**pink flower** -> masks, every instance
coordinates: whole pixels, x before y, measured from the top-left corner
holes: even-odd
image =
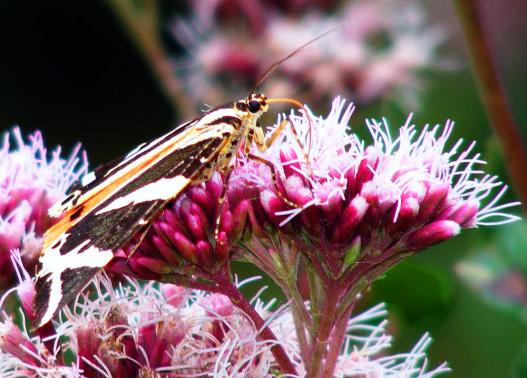
[[[190,375],[232,377],[244,376],[257,377],[271,377],[276,368],[270,349],[274,344],[268,341],[257,341],[259,332],[244,314],[235,308],[226,297],[197,291],[187,292],[187,296],[174,307],[164,293],[181,292],[178,288],[165,285],[161,290],[153,283],[145,284],[132,280],[116,289],[105,275],[99,275],[89,286],[98,296],[84,295],[77,299],[72,312],[66,308],[56,324],[57,332],[46,337],[47,345],[40,336],[34,336],[19,327],[6,315],[0,323],[0,372],[7,377],[24,375],[32,378],[41,376],[79,378],[84,377],[106,377],[110,378],[155,376],[178,377]],[[393,374],[404,377],[428,378],[450,371],[445,363],[428,372],[425,351],[431,340],[426,334],[409,353],[390,356],[382,352],[390,346],[391,337],[384,332],[387,323],[384,319],[375,325],[376,320],[387,315],[382,304],[350,319],[347,323],[344,349],[338,358],[336,377],[342,377],[357,374],[372,376],[389,376]],[[305,367],[300,355],[298,341],[295,335],[291,313],[286,306],[271,313],[272,302],[266,304],[255,298],[255,308],[267,321],[278,336],[278,340],[291,356],[300,377],[305,375]],[[72,362],[64,364],[61,357],[69,353],[74,355]]]
[[[420,4],[401,1],[371,1],[337,2],[304,1],[288,2],[275,1],[264,4],[254,1],[218,0],[218,1],[190,1],[191,17],[177,20],[173,23],[173,34],[185,51],[178,64],[180,79],[199,104],[204,99],[209,103],[222,103],[245,88],[251,88],[263,72],[274,63],[309,40],[340,24],[342,28],[313,43],[298,56],[286,61],[268,82],[263,84],[262,91],[269,94],[278,93],[280,97],[301,97],[308,103],[330,98],[334,93],[341,93],[363,105],[388,97],[407,107],[415,107],[418,103],[418,93],[422,86],[420,75],[421,69],[440,69],[446,67],[445,60],[438,56],[437,50],[446,37],[444,31],[438,27],[430,26],[426,19],[425,11]]]
[[[94,279],[90,287],[98,296],[83,295],[74,303],[73,310],[65,309],[56,324],[56,333],[48,336],[53,352],[45,345],[40,337],[31,335],[17,326],[7,317],[0,324],[0,372],[20,372],[29,377],[36,377],[40,374],[74,377],[140,377],[163,374],[169,377],[196,375],[225,376],[248,376],[263,377],[276,367],[270,350],[274,344],[267,341],[258,341],[259,332],[245,315],[234,307],[226,297],[197,291],[187,291],[183,299],[174,306],[171,298],[165,297],[166,293],[182,292],[179,288],[166,285],[161,289],[153,282],[146,284],[130,279],[127,284],[114,289],[110,280],[103,274]],[[73,353],[75,357],[71,367],[61,364],[61,356],[65,353]],[[264,315],[268,314],[268,308],[257,299],[256,308]]]
[[[298,338],[299,350],[305,362],[308,376],[329,376],[339,364],[339,351],[342,344],[342,324],[360,298],[361,291],[390,268],[406,257],[457,235],[461,229],[515,221],[519,217],[502,211],[519,203],[497,204],[506,188],[497,178],[481,171],[478,166],[483,163],[478,154],[472,154],[474,143],[462,150],[460,141],[446,147],[454,124],[447,122],[445,126],[426,126],[419,133],[409,117],[395,137],[391,135],[386,121],[367,120],[367,125],[372,141],[369,145],[350,130],[348,124],[354,108],[337,97],[327,117],[314,116],[308,109],[298,115],[293,112],[289,118],[295,133],[286,128],[281,140],[260,156],[272,163],[278,173],[274,183],[269,167],[247,159],[233,174],[236,180],[245,180],[251,191],[260,193],[258,199],[251,202],[260,225],[252,228],[266,231],[241,240],[240,255],[259,266],[279,284],[290,301],[296,315],[292,319]],[[307,274],[309,305],[304,302],[297,283],[303,273]],[[311,344],[310,340],[327,340]]]
[[[399,129],[397,137],[392,138],[386,121],[367,120],[367,125],[374,143],[368,146],[348,129],[348,123],[353,110],[352,106],[344,107],[344,101],[336,98],[328,116],[324,118],[310,114],[289,116],[299,138],[287,131],[283,140],[263,155],[283,171],[278,185],[274,185],[267,169],[250,161],[235,173],[260,190],[260,205],[276,229],[289,235],[302,245],[307,254],[322,253],[322,270],[333,277],[349,274],[355,269],[364,270],[367,265],[375,266],[396,256],[411,251],[419,251],[459,234],[460,229],[483,225],[507,223],[519,218],[501,211],[518,203],[496,205],[506,189],[496,177],[483,173],[474,166],[482,163],[478,154],[472,155],[473,144],[461,151],[461,140],[448,149],[447,142],[453,128],[452,121],[443,126],[426,127],[419,133],[411,123],[411,118]],[[499,191],[486,206],[481,203],[495,190]]]
[[[53,223],[47,212],[49,207],[64,196],[68,188],[81,176],[87,172],[87,161],[84,153],[79,157],[80,146],[76,146],[67,160],[61,158],[61,148],[57,148],[49,155],[44,145],[42,135],[38,131],[29,137],[29,142],[25,141],[19,129],[15,128],[9,133],[5,133],[0,148],[0,287],[6,287],[13,283],[13,273],[10,262],[11,251],[16,249],[20,250],[24,263],[29,270],[35,265],[40,252],[43,232]]]
[[[216,236],[216,223],[218,219],[219,198],[223,188],[223,178],[216,173],[211,180],[206,183],[194,186],[187,190],[168,206],[155,221],[143,240],[139,245],[137,240],[133,240],[126,246],[116,251],[115,256],[108,268],[111,271],[132,275],[142,278],[160,280],[163,276],[178,275],[208,275],[216,272],[228,263],[231,256],[232,247],[239,239],[244,231],[247,219],[253,217],[251,207],[247,197],[251,192],[235,185],[231,185],[222,206],[219,227]]]

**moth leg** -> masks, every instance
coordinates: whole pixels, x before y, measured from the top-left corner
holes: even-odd
[[[290,124],[289,119],[284,119],[278,126],[271,134],[266,140],[262,128],[260,127],[255,128],[254,141],[259,151],[264,152],[275,142],[278,137],[283,131],[288,124]]]
[[[254,141],[259,151],[264,152],[271,146],[275,143],[278,137],[284,130],[286,126],[289,126],[292,134],[302,153],[305,162],[308,166],[309,170],[309,152],[307,152],[298,135],[294,127],[292,122],[289,117],[281,122],[278,126],[271,134],[267,139],[264,136],[263,131],[260,127],[256,128],[254,137]],[[311,124],[309,116],[308,118],[308,122],[310,125],[310,131],[311,129]],[[311,143],[311,130],[309,136],[310,134],[309,146]]]
[[[294,208],[298,208],[299,206],[286,198],[283,194],[279,186],[278,185],[276,168],[273,163],[269,161],[264,158],[252,154],[248,154],[247,157],[253,160],[266,165],[270,168],[271,172],[271,176],[273,184],[276,189],[276,193],[279,198],[289,206]]]
[[[130,259],[135,253],[142,242],[146,236],[152,225],[152,223],[149,224],[142,229],[144,230],[139,231],[138,234],[140,233],[139,237],[135,242],[131,249],[129,254],[127,256],[127,263],[128,263]]]
[[[223,183],[223,187],[219,197],[218,202],[217,213],[214,226],[214,239],[218,244],[222,212],[227,192],[228,187],[228,183],[232,170],[232,168],[225,173]]]

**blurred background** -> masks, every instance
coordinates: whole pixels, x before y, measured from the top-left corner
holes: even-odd
[[[200,0],[196,1],[110,0],[37,2],[0,0],[0,130],[5,131],[18,124],[26,134],[40,128],[49,147],[61,144],[67,152],[79,140],[87,150],[92,168],[123,154],[141,142],[160,135],[176,125],[198,115],[206,107],[246,96],[265,69],[305,42],[339,24],[343,27],[309,46],[287,62],[258,88],[270,97],[294,96],[321,114],[329,110],[331,99],[340,94],[358,106],[352,121],[354,131],[364,136],[364,119],[386,117],[394,131],[412,111],[416,125],[443,123],[448,119],[456,120],[455,138],[477,141],[477,148],[488,162],[486,170],[508,180],[498,141],[489,124],[473,78],[458,17],[451,2],[443,1]],[[429,350],[431,366],[447,360],[455,377],[527,377],[527,224],[521,223],[465,231],[453,240],[411,258],[387,273],[364,298],[364,307],[384,300],[388,304],[395,351],[406,351],[427,331],[435,339]],[[525,138],[527,119],[527,68],[527,3],[523,0],[495,1],[476,1],[512,112]],[[241,276],[253,274],[246,265],[235,266]],[[512,190],[503,201],[516,200]],[[280,296],[271,289],[267,296]]]

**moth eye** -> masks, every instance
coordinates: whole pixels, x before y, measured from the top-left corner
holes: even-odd
[[[249,109],[249,110],[251,113],[255,113],[259,111],[261,107],[261,105],[259,101],[253,100],[248,103]]]

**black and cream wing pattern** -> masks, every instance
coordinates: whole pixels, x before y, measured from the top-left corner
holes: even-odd
[[[39,327],[49,321],[61,307],[72,301],[93,276],[113,258],[113,251],[126,243],[144,226],[150,224],[166,203],[173,199],[193,181],[197,179],[206,164],[215,160],[235,131],[234,124],[222,121],[226,118],[217,111],[206,114],[197,120],[184,124],[150,143],[141,145],[122,159],[103,167],[84,179],[83,186],[73,189],[65,199],[50,209],[50,215],[61,218],[45,235],[35,287],[34,312],[35,326]]]

